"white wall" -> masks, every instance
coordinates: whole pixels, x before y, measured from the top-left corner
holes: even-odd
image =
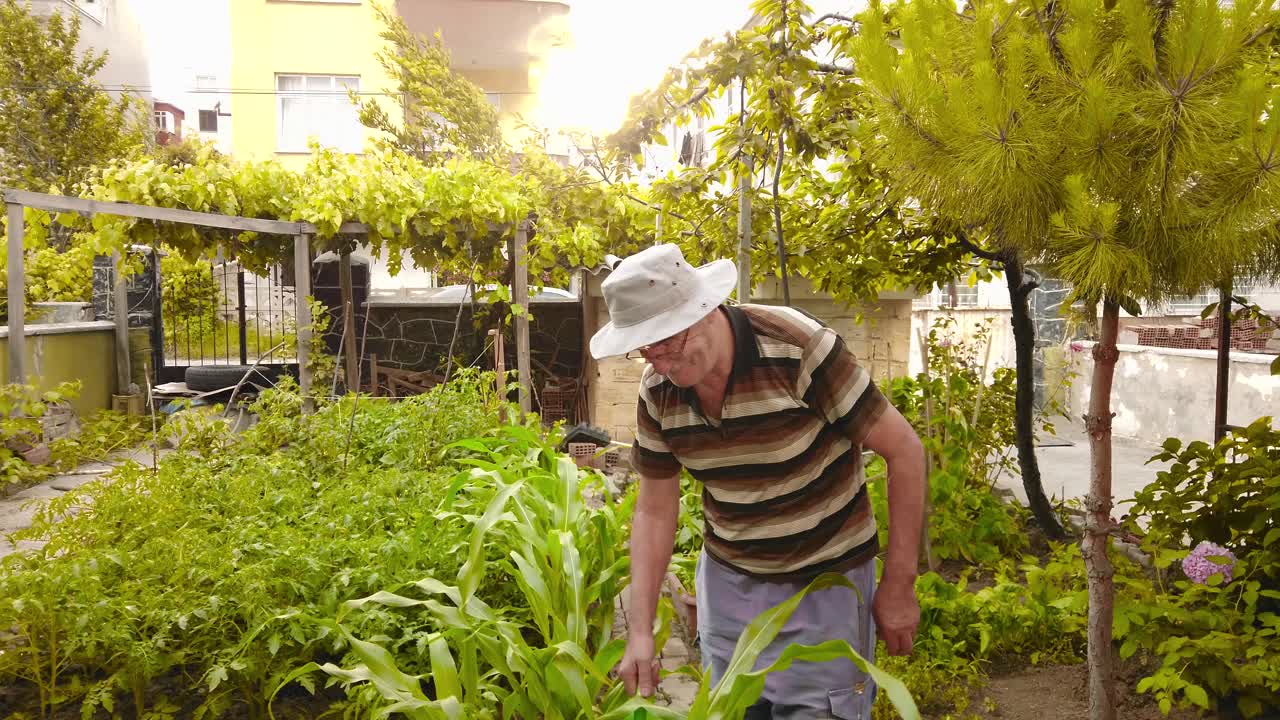
[[[1112,409],[1116,414],[1112,431],[1117,435],[1156,444],[1169,437],[1212,441],[1215,403],[1216,350],[1189,350],[1121,345],[1113,386]],[[1276,356],[1232,352],[1227,423],[1245,426],[1262,415],[1272,415],[1280,423],[1280,376],[1270,376],[1269,366]],[[1071,414],[1077,418],[1087,411],[1092,369],[1091,343],[1081,343],[1082,350],[1071,354],[1070,365],[1078,375],[1071,389]]]
[[[215,143],[220,152],[231,153],[233,95],[231,91],[230,0],[205,0],[178,2],[171,0],[130,0],[135,6],[148,53],[152,59],[149,81],[155,100],[173,104],[185,112],[183,138],[198,136]],[[199,111],[213,109],[220,106],[217,133],[199,133]],[[200,76],[209,76],[211,88],[197,87]]]

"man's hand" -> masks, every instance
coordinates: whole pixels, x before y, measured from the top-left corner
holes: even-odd
[[[920,619],[920,612],[914,589],[913,578],[897,578],[885,575],[875,592],[872,609],[878,635],[884,640],[890,655],[910,655]]]
[[[655,656],[654,640],[651,634],[629,636],[625,653],[617,669],[617,673],[623,681],[627,694],[633,696],[639,691],[640,696],[653,697],[658,684],[660,666]]]

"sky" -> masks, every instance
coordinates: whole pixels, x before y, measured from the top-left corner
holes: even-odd
[[[687,53],[695,49],[704,38],[722,35],[742,27],[751,16],[751,0],[570,0],[569,23],[574,45],[549,56],[539,90],[542,102],[541,125],[552,127],[572,126],[597,132],[609,132],[621,126],[630,98],[660,82],[667,68],[679,62]],[[848,11],[855,5],[865,5],[861,0],[807,0],[816,13]]]

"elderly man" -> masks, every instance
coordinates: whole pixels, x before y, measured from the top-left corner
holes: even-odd
[[[891,654],[909,654],[920,615],[914,591],[925,488],[923,449],[910,424],[889,404],[834,331],[802,312],[788,307],[725,304],[737,278],[733,263],[724,259],[694,269],[674,245],[658,245],[621,261],[602,285],[611,321],[590,340],[595,358],[638,352],[648,363],[639,388],[636,437],[631,458],[641,482],[632,531],[631,631],[619,672],[629,693],[652,694],[659,679],[652,628],[662,581],[672,554],[679,504],[679,473],[684,467],[701,485],[707,527],[696,579],[700,642],[715,683],[722,677],[740,633],[755,616],[789,598],[822,572],[842,572],[859,589],[832,588],[805,597],[758,667],[773,661],[788,644],[844,639],[868,660],[873,658],[877,631]],[[762,700],[750,709],[747,718],[870,718],[876,687],[850,661],[799,663],[767,678]],[[866,489],[861,452],[865,446],[887,461],[890,528],[882,578],[876,584],[877,527]]]

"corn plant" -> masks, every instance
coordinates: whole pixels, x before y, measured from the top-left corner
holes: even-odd
[[[608,675],[625,651],[622,639],[611,640],[615,602],[625,582],[629,561],[621,549],[623,524],[630,508],[606,496],[598,474],[583,471],[525,428],[506,428],[500,436],[488,441],[467,440],[456,445],[477,454],[464,462],[472,467],[455,478],[456,509],[441,514],[442,519],[461,517],[472,524],[466,560],[453,586],[428,578],[402,587],[424,598],[385,591],[345,603],[337,620],[322,622],[347,640],[354,667],[311,663],[295,671],[284,683],[319,670],[345,685],[371,684],[386,702],[380,714],[398,712],[416,720],[504,717],[553,719],[656,717],[708,719],[738,717],[762,693],[765,675],[799,660],[828,660],[846,656],[871,674],[907,718],[919,717],[905,687],[858,656],[847,643],[836,641],[813,647],[792,646],[769,668],[754,670],[759,654],[770,644],[805,593],[764,614],[744,631],[728,673],[714,689],[704,676],[693,708],[686,715],[625,694],[623,687]],[[370,606],[424,609],[440,629],[427,640],[431,673],[414,676],[402,671],[387,648],[357,638],[341,624],[348,613]],[[516,620],[516,611],[492,608],[474,595],[486,571],[486,557],[501,556],[498,566],[518,585],[527,604],[527,621]],[[806,592],[849,582],[836,574],[816,580]],[[593,509],[583,499],[594,491],[603,495],[603,503]],[[665,605],[658,627],[667,628],[670,609]],[[658,639],[659,647],[666,639],[665,628]]]

